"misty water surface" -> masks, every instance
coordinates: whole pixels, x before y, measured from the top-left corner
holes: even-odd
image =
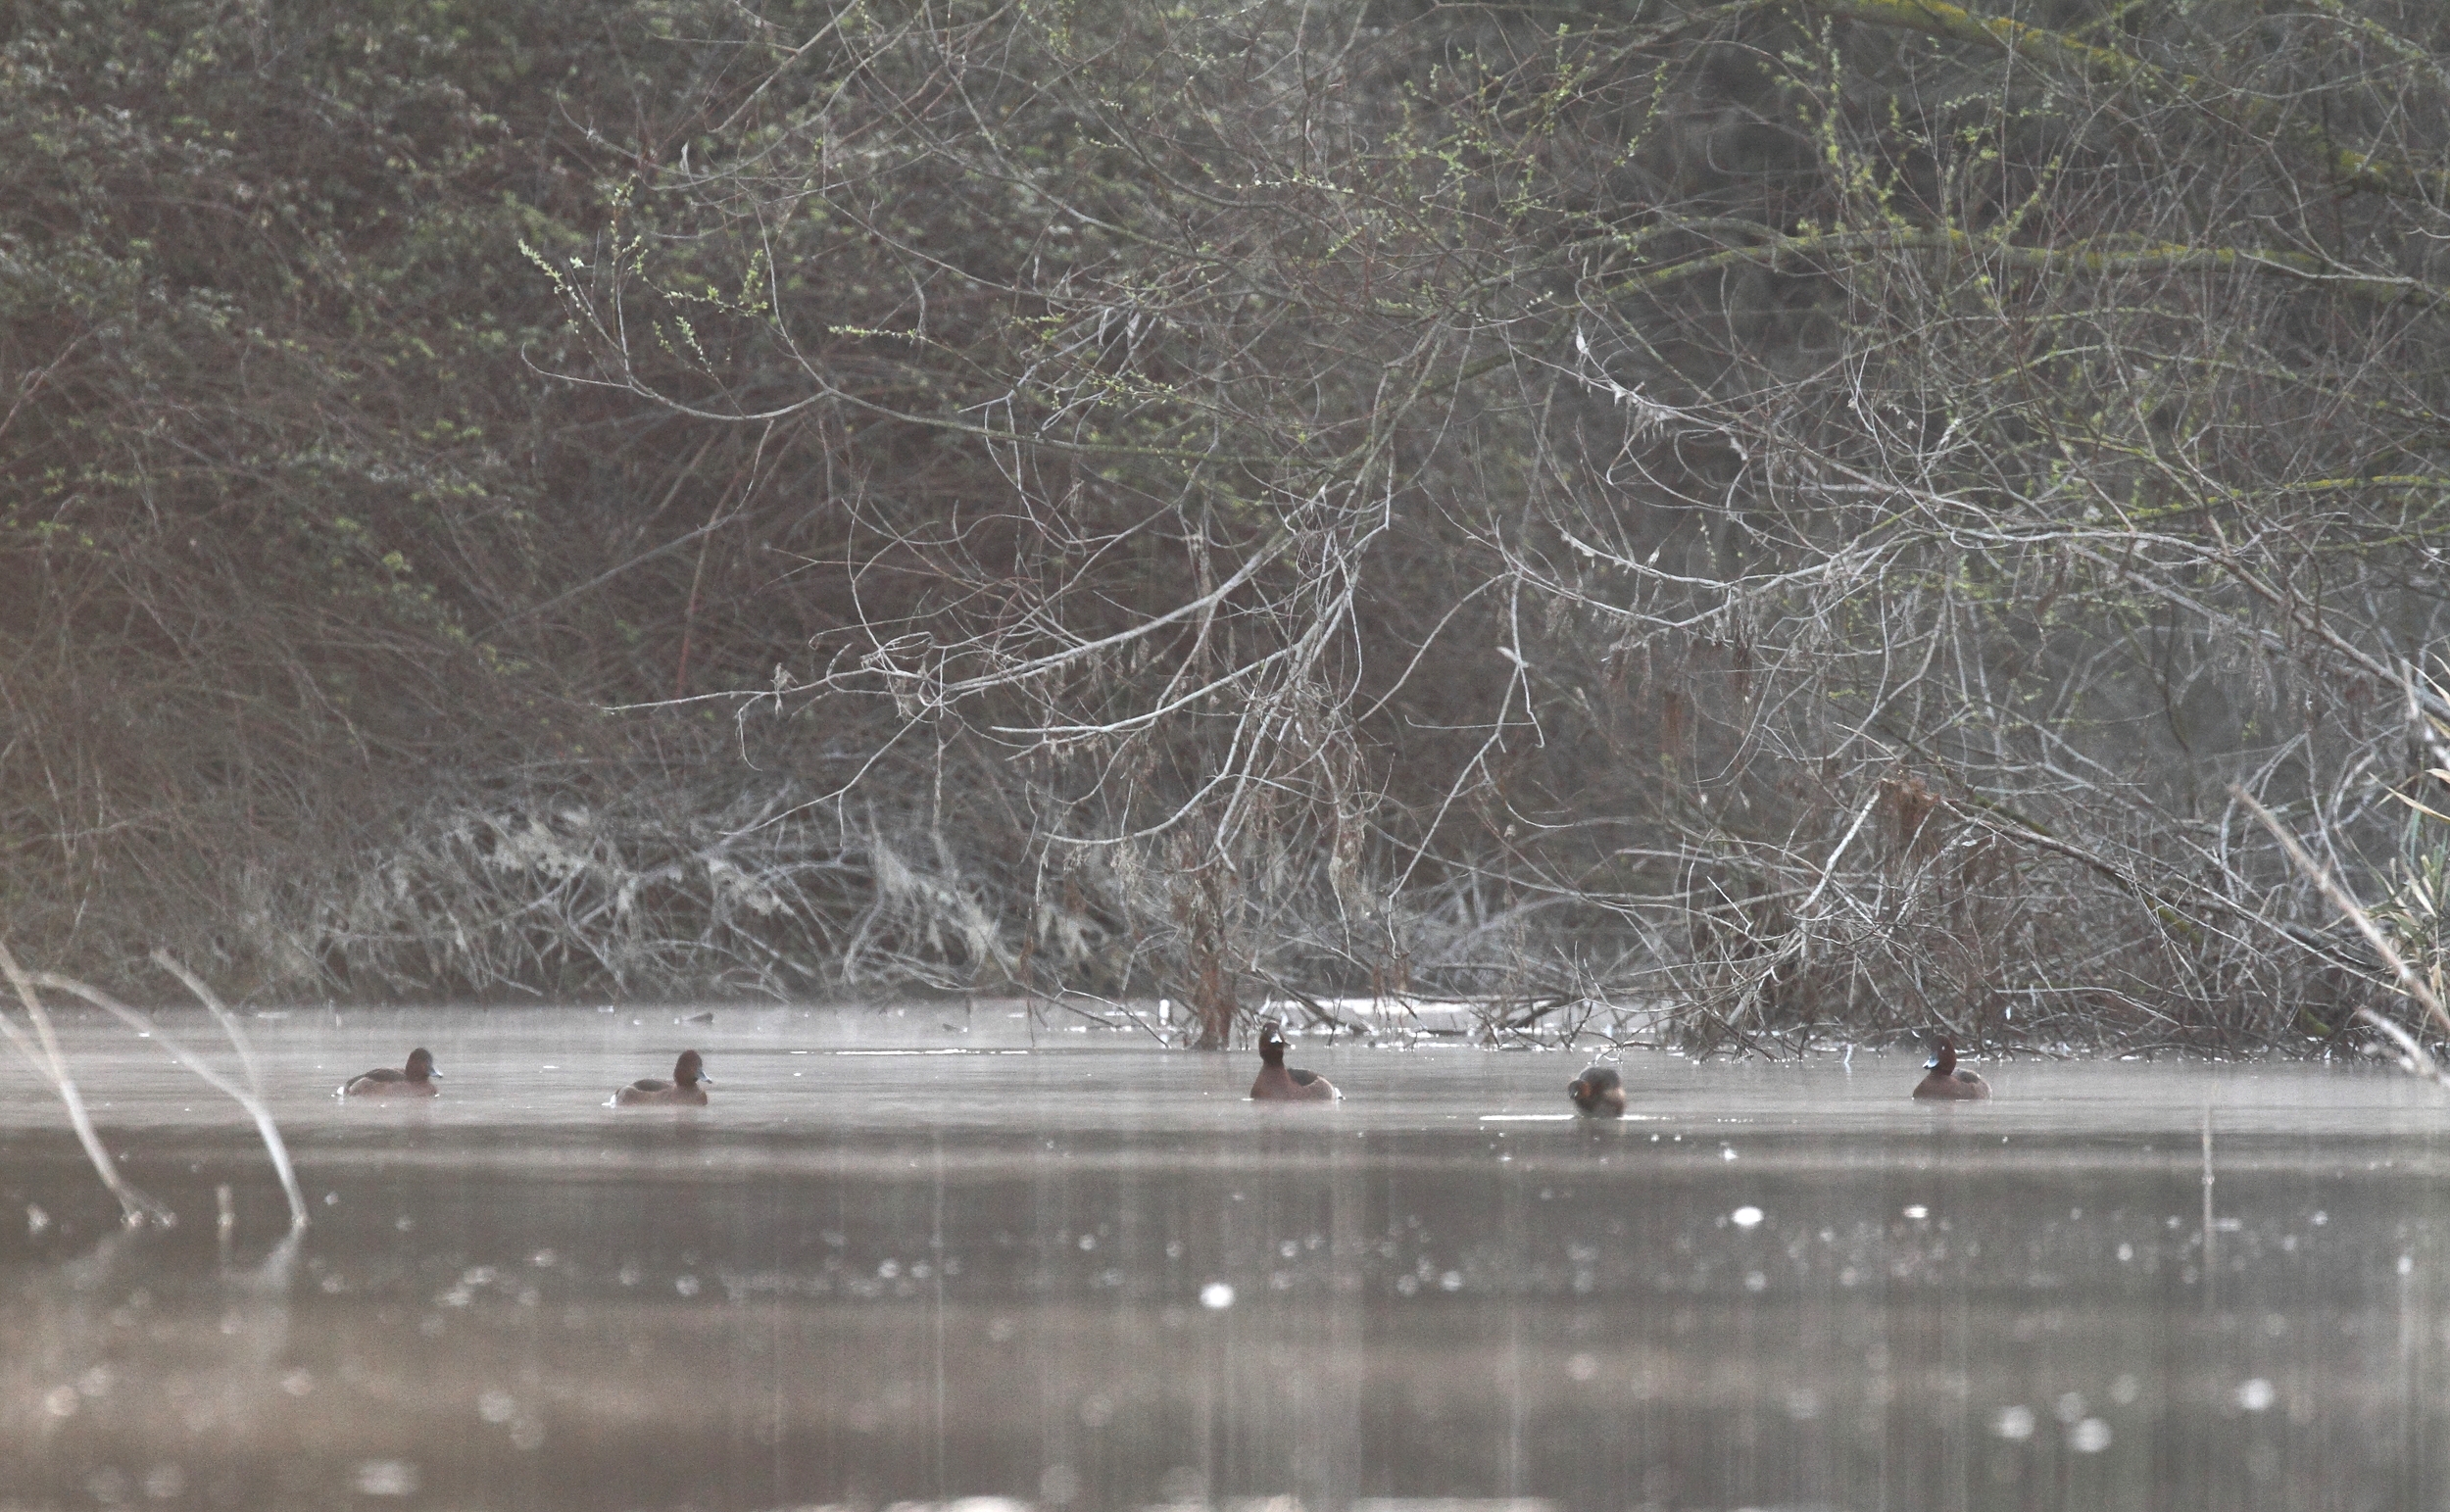
[[[1074,1509],[1214,1504],[1282,1496],[1321,1510],[1421,1498],[1502,1499],[1566,1508],[2418,1507],[2450,1491],[2441,1100],[2380,1067],[2008,1062],[1989,1105],[1912,1104],[1913,1059],[1871,1055],[1776,1065],[1625,1056],[1637,1118],[1595,1127],[1556,1118],[1580,1055],[1298,1046],[1350,1095],[1338,1108],[1270,1109],[1243,1101],[1256,1057],[1160,1051],[1142,1036],[1035,1030],[998,1010],[844,1014],[726,1007],[706,1027],[660,1009],[293,1014],[250,1023],[316,1216],[292,1245],[278,1188],[240,1111],[123,1032],[70,1016],[73,1050],[113,1151],[182,1218],[174,1231],[128,1235],[30,1073],[0,1073],[0,1507],[770,1508],[997,1497]],[[446,1093],[429,1106],[342,1105],[329,1090],[416,1044],[436,1051]],[[616,1112],[602,1105],[616,1083],[667,1072],[682,1046],[702,1048],[717,1084],[704,1112]],[[232,1187],[238,1221],[224,1248],[213,1221],[216,1185]]]

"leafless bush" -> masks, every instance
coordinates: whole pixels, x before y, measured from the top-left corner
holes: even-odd
[[[535,236],[521,267],[567,321],[528,359],[642,458],[601,529],[522,549],[539,581],[487,574],[472,661],[556,670],[553,762],[494,752],[305,865],[248,873],[289,975],[370,989],[826,991],[889,982],[1162,994],[1191,1003],[1209,1044],[1282,990],[1469,995],[1501,1026],[1564,1000],[1665,1006],[1693,1045],[1767,1049],[1841,1033],[2258,1049],[2328,1040],[2372,998],[2376,966],[2228,794],[2239,785],[2344,875],[2410,865],[2397,790],[2450,709],[2415,673],[2437,641],[2450,114],[2447,18],[2410,0],[1956,8],[1898,0],[1663,1],[1556,18],[1493,7],[1267,4],[1214,14],[1116,4],[695,11],[640,145],[588,138],[616,183],[593,238]],[[635,603],[661,604],[667,648],[639,653]],[[621,712],[594,728],[563,715],[588,698]]]

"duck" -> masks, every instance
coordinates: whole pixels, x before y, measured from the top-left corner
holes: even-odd
[[[1919,1099],[1954,1100],[1985,1099],[1991,1097],[1991,1088],[1980,1075],[1970,1070],[1957,1068],[1955,1048],[1949,1037],[1936,1037],[1934,1054],[1926,1064],[1928,1073],[1913,1089],[1912,1097]]]
[[[1263,1026],[1258,1044],[1263,1065],[1250,1092],[1251,1100],[1335,1101],[1343,1095],[1331,1082],[1312,1071],[1287,1068],[1284,1063],[1288,1043],[1279,1024],[1271,1022]]]
[[[712,1079],[704,1074],[700,1051],[688,1049],[677,1057],[670,1081],[645,1078],[617,1090],[613,1099],[614,1105],[706,1105],[709,1099],[703,1086],[710,1085]]]
[[[1566,1090],[1578,1112],[1587,1117],[1614,1119],[1624,1117],[1628,1097],[1618,1071],[1612,1067],[1594,1064],[1584,1071]]]
[[[409,1055],[404,1069],[376,1068],[352,1078],[338,1089],[338,1097],[437,1097],[440,1089],[433,1083],[443,1075],[436,1069],[432,1054],[425,1048],[416,1048]]]

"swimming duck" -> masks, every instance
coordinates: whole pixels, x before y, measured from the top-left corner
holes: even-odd
[[[1928,1075],[1913,1088],[1912,1097],[1918,1099],[1965,1100],[1989,1098],[1991,1088],[1980,1075],[1970,1070],[1956,1068],[1956,1053],[1951,1039],[1942,1036],[1936,1039],[1934,1055],[1927,1063]]]
[[[433,1081],[441,1076],[428,1049],[418,1047],[410,1053],[405,1069],[377,1068],[352,1078],[337,1091],[344,1097],[435,1097],[440,1093]]]
[[[1335,1101],[1343,1096],[1333,1084],[1313,1071],[1286,1068],[1284,1059],[1288,1044],[1279,1025],[1271,1022],[1262,1027],[1259,1045],[1263,1065],[1250,1090],[1250,1097],[1256,1100]]]
[[[706,1105],[709,1100],[703,1085],[711,1085],[711,1078],[704,1075],[702,1055],[696,1049],[682,1051],[676,1061],[670,1082],[648,1077],[617,1090],[613,1100],[616,1105]]]
[[[1585,1070],[1566,1090],[1579,1113],[1594,1118],[1622,1118],[1627,1104],[1627,1096],[1618,1071],[1611,1067],[1595,1064]]]

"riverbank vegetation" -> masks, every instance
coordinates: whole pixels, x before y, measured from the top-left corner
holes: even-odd
[[[2230,793],[2247,792],[2368,902],[2422,970],[2440,958],[2450,833],[2407,804],[2449,758],[2438,671],[2450,438],[2450,17],[2415,0],[1716,0],[1569,5],[383,4],[25,0],[1,24],[0,401],[0,909],[22,954],[131,984],[156,944],[257,998],[1067,992],[1183,1000],[1215,1035],[1267,995],[1461,994],[1520,1020],[1593,998],[1665,1010],[1689,1045],[1742,1049],[1947,1027],[1962,1041],[2304,1049],[2390,1001],[2377,960]]]

